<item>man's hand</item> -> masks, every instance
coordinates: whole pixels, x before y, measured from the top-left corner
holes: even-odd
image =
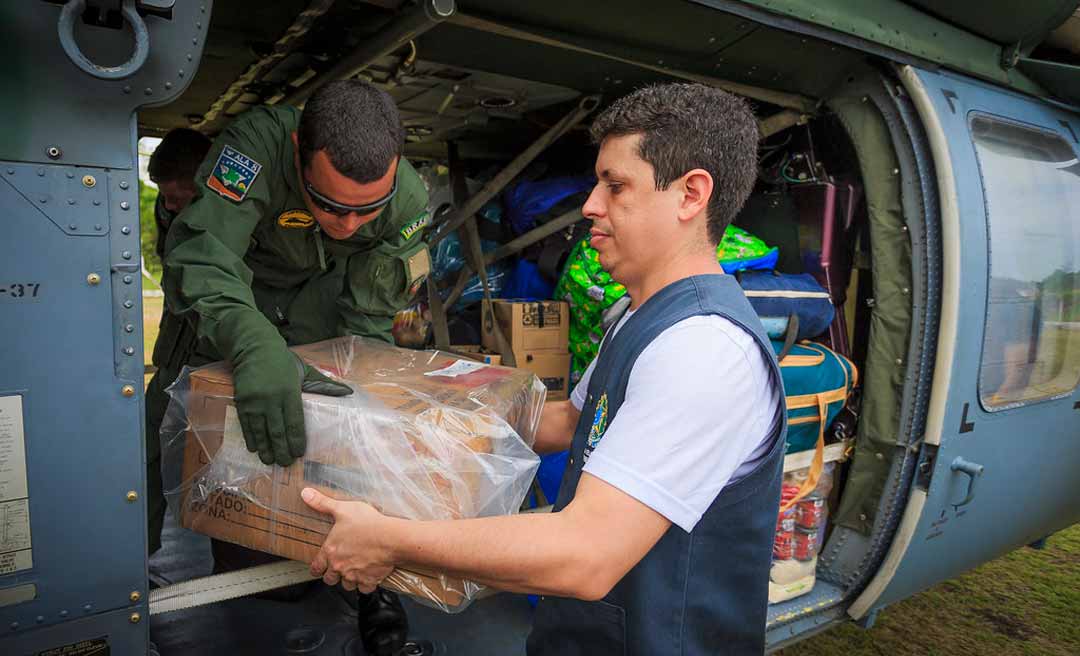
[[[257,453],[264,464],[286,466],[305,453],[306,443],[301,395],[301,376],[294,354],[282,345],[260,345],[252,346],[234,366],[233,375],[238,416],[248,450]]]
[[[301,391],[337,397],[349,395],[354,391],[347,385],[329,378],[287,349],[272,346],[264,348],[255,348],[234,366],[234,384],[238,414],[248,450],[257,453],[264,464],[287,466],[305,453],[306,437],[301,396]]]
[[[340,582],[345,589],[371,593],[395,568],[388,549],[381,545],[378,539],[381,534],[380,524],[387,519],[371,506],[363,502],[335,500],[311,488],[305,488],[300,496],[314,511],[333,516],[334,524],[321,549],[311,563],[311,575],[321,576],[328,585],[335,585]]]

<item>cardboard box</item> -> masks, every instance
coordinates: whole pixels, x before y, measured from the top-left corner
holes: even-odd
[[[569,376],[571,360],[571,355],[565,352],[545,351],[525,352],[517,361],[518,368],[531,372],[537,376],[547,389],[546,400],[551,401],[561,401],[569,398]]]
[[[482,345],[450,345],[449,350],[454,354],[459,354],[488,365],[501,366],[502,362],[501,355],[484,351]]]
[[[205,535],[294,560],[310,563],[332,526],[328,518],[312,511],[300,498],[301,489],[311,486],[337,499],[386,497],[386,485],[400,485],[400,506],[412,504],[421,510],[381,509],[391,514],[424,518],[477,516],[493,496],[489,485],[476,458],[535,456],[524,442],[506,438],[511,428],[531,443],[539,418],[543,391],[527,371],[493,366],[467,366],[453,356],[383,346],[356,356],[362,370],[343,371],[341,350],[330,353],[322,346],[333,341],[294,349],[310,362],[351,383],[357,394],[342,399],[304,394],[305,416],[308,423],[308,452],[289,467],[265,466],[247,453],[233,403],[231,372],[224,364],[192,371],[187,403],[189,429],[183,450],[182,479],[186,484],[180,507],[181,525]],[[383,582],[384,587],[417,596],[452,610],[468,601],[479,587],[474,583],[430,571],[397,569]],[[365,421],[355,434],[339,438],[319,433],[321,416],[348,426]],[[357,399],[372,409],[357,412]],[[392,460],[396,469],[387,473],[385,465]],[[362,492],[365,484],[372,489],[372,497]],[[349,440],[364,440],[359,450]]]
[[[526,353],[542,351],[568,352],[569,332],[569,305],[563,301],[522,302],[517,301],[493,300],[494,316],[509,344],[516,361],[523,359]],[[482,324],[482,346],[490,352],[500,352],[495,336],[493,325],[485,320]],[[484,311],[482,316],[486,317],[487,302],[484,301]],[[508,359],[506,353],[501,353],[504,361]]]

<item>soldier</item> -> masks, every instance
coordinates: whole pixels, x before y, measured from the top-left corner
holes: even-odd
[[[392,98],[368,84],[353,80],[325,84],[310,97],[303,112],[289,106],[259,107],[239,117],[219,135],[198,172],[195,199],[175,220],[167,238],[163,280],[167,316],[152,359],[160,368],[147,389],[148,478],[151,553],[159,547],[164,505],[161,488],[159,429],[168,400],[164,390],[184,367],[224,359],[232,364],[237,410],[247,447],[266,463],[286,466],[304,453],[306,444],[300,385],[315,384],[322,393],[348,393],[299,362],[286,347],[350,334],[390,341],[393,315],[407,304],[431,269],[428,252],[420,234],[427,221],[427,191],[412,165],[402,155],[403,129]],[[366,649],[373,654],[392,654],[402,646],[408,624],[397,596],[382,590],[359,598],[360,629]],[[264,562],[274,557],[214,541],[215,569],[219,571]]]
[[[168,132],[152,154],[148,166],[149,177],[159,187],[154,209],[154,215],[157,232],[155,243],[155,251],[160,261],[164,259],[164,247],[167,233],[173,219],[192,202],[196,194],[195,172],[211,147],[211,140],[200,132],[187,128],[177,128]]]

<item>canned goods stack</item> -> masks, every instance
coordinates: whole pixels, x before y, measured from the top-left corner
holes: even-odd
[[[773,555],[774,560],[792,559],[794,551],[794,538],[797,510],[797,506],[780,511],[774,538]],[[782,488],[781,507],[795,497],[798,491],[798,486],[785,484]]]
[[[773,547],[773,563],[770,575],[770,602],[775,603],[796,597],[811,591],[815,581],[816,558],[822,546],[828,518],[828,507],[827,500],[832,488],[832,463],[827,463],[814,490],[790,507],[779,513]],[[785,473],[781,494],[781,507],[796,498],[798,491],[809,475],[808,468]]]

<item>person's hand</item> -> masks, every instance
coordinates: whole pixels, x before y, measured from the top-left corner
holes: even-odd
[[[310,564],[311,575],[321,578],[329,585],[335,585],[340,582],[345,589],[371,593],[395,568],[390,552],[378,539],[384,534],[380,527],[386,518],[371,506],[360,501],[341,501],[333,499],[311,488],[305,488],[300,496],[315,511],[332,516],[333,526],[319,552]]]
[[[278,345],[263,346],[257,345],[245,354],[234,367],[234,384],[238,415],[248,450],[257,453],[264,464],[287,466],[305,453],[306,437],[300,391],[338,397],[352,394],[353,390],[348,385],[331,379],[303,361],[299,356]]]
[[[286,466],[305,453],[306,441],[301,395],[301,372],[297,365],[296,356],[281,344],[267,344],[253,343],[235,363],[233,373],[237,411],[248,451],[257,452],[263,464]]]

